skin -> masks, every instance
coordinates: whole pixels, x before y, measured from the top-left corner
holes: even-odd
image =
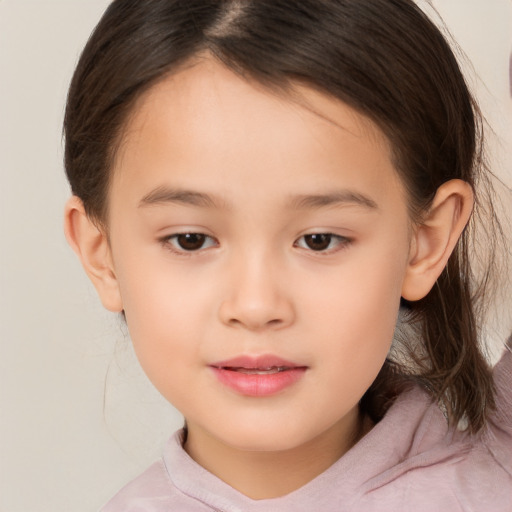
[[[472,200],[470,187],[456,180],[442,186],[422,226],[413,226],[408,215],[406,195],[391,161],[388,140],[372,122],[339,101],[297,86],[298,102],[270,92],[258,85],[243,80],[212,59],[202,59],[159,83],[142,97],[128,123],[116,161],[109,196],[108,232],[87,218],[79,199],[71,198],[66,211],[66,233],[108,310],[124,311],[138,360],[155,386],[185,416],[189,432],[185,449],[197,462],[246,495],[258,499],[284,495],[311,480],[343,455],[372,425],[359,414],[358,401],[376,377],[391,346],[401,295],[414,301],[427,293],[444,266],[470,213]],[[299,382],[269,397],[247,397],[221,384],[209,365],[236,356],[272,354],[308,368]],[[207,235],[204,246],[189,252],[180,247],[176,233],[201,233]],[[332,233],[326,250],[312,250],[304,235]]]

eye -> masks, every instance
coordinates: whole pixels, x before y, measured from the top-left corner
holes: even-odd
[[[295,244],[298,247],[311,250],[317,252],[329,252],[334,250],[341,249],[350,243],[350,240],[341,236],[328,233],[317,233],[315,234],[311,234],[305,235],[298,239]]]
[[[192,252],[215,246],[218,243],[211,237],[201,233],[179,233],[165,238],[163,242],[170,245],[173,250],[177,252]]]

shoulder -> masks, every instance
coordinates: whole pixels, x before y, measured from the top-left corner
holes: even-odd
[[[494,368],[494,379],[496,390],[496,409],[489,419],[489,424],[483,436],[483,441],[493,459],[512,477],[512,336],[508,341],[503,356]]]
[[[394,410],[390,410],[391,421],[395,417],[395,424],[381,432],[387,435],[387,442],[395,445],[392,453],[387,455],[388,460],[397,457],[387,465],[383,465],[374,477],[366,481],[354,503],[353,511],[391,511],[440,512],[489,510],[495,512],[512,512],[512,340],[509,340],[506,351],[494,370],[497,404],[496,410],[483,431],[475,435],[462,431],[448,429],[446,421],[436,403],[423,403],[424,397],[417,389],[410,393],[399,402]]]
[[[121,489],[105,506],[101,508],[99,512],[170,512],[175,511],[202,512],[210,509],[203,504],[191,498],[175,487],[169,477],[164,461],[160,460],[153,464],[144,472]]]
[[[494,369],[494,380],[496,388],[496,399],[497,405],[496,412],[491,418],[491,425],[504,430],[512,438],[512,335],[507,343],[502,357]]]
[[[431,459],[432,465],[422,464],[410,473],[404,480],[408,488],[420,489],[429,482],[435,482],[438,498],[452,503],[450,510],[470,511],[475,510],[487,510],[508,512],[512,510],[512,337],[507,342],[503,355],[493,371],[496,394],[496,408],[483,431],[475,435],[457,431],[446,437],[446,447],[440,450],[438,456]],[[417,510],[423,510],[420,506]]]
[[[166,476],[165,468],[162,461],[158,461],[152,465],[139,476],[129,483],[123,488],[102,508],[100,512],[114,512],[142,510],[155,511],[166,509],[151,506],[151,503],[161,503],[163,497],[168,498],[171,486]]]

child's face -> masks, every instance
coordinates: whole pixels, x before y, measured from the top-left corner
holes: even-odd
[[[129,124],[117,159],[109,199],[109,225],[113,265],[132,340],[142,366],[159,391],[185,415],[191,435],[250,450],[280,450],[300,446],[331,431],[350,432],[357,420],[358,401],[378,374],[392,341],[409,254],[410,226],[405,195],[392,164],[388,144],[375,125],[345,105],[302,87],[300,91],[311,109],[249,84],[214,62],[207,60],[164,80],[142,98]],[[258,365],[261,375],[224,367]],[[296,367],[276,374],[270,366]],[[230,361],[243,355],[254,362]],[[272,356],[257,362],[258,356]]]

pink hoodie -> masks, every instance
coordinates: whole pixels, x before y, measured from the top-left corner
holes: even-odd
[[[494,371],[498,408],[483,433],[473,436],[465,432],[448,430],[446,421],[441,411],[420,388],[415,388],[399,397],[381,421],[345,455],[323,473],[301,488],[281,498],[254,501],[238,492],[193,461],[181,447],[181,432],[175,433],[166,447],[162,459],[125,487],[103,508],[102,512],[197,512],[210,511],[235,512],[299,512],[303,511],[342,512],[512,512],[512,339]]]

